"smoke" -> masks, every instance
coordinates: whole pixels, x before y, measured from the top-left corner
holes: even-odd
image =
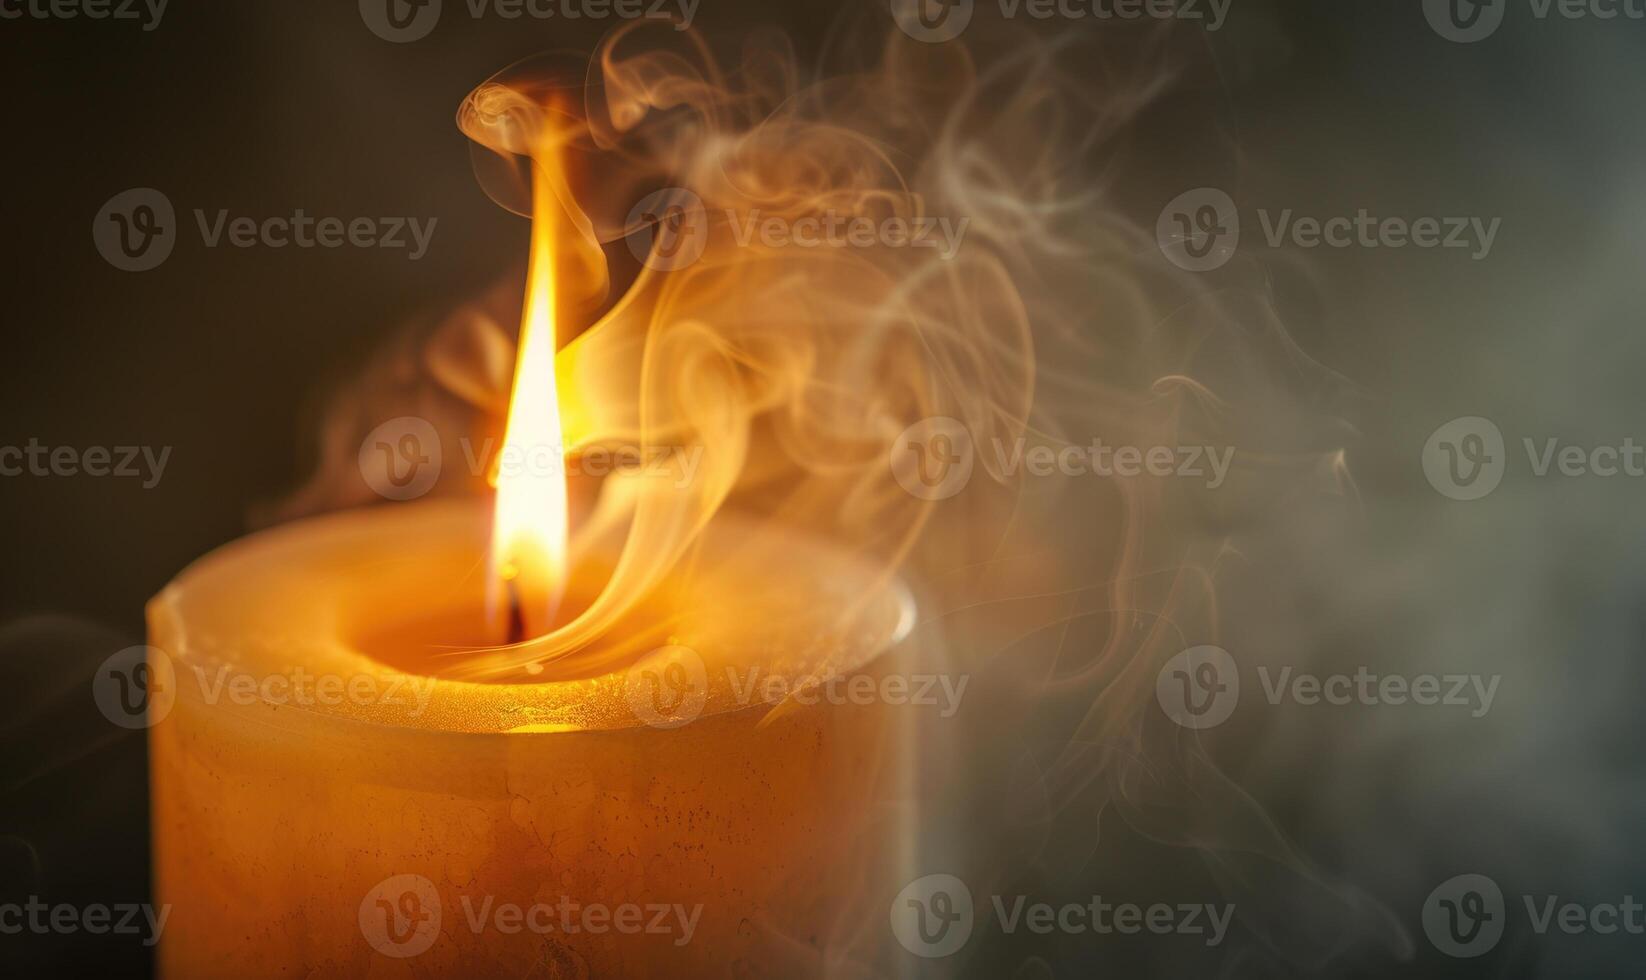
[[[600,640],[678,576],[711,574],[692,560],[713,528],[733,518],[754,552],[776,554],[786,534],[824,538],[916,584],[927,666],[978,678],[973,702],[950,725],[915,729],[921,778],[904,804],[918,813],[925,842],[902,857],[912,867],[938,860],[984,890],[1078,892],[1108,833],[1195,857],[1200,872],[1171,871],[1232,901],[1240,935],[1223,969],[1312,968],[1375,947],[1403,955],[1410,941],[1383,908],[1319,872],[1192,734],[1163,716],[1153,695],[1164,662],[1188,647],[1219,642],[1221,580],[1239,574],[1248,531],[1299,511],[1340,512],[1355,501],[1342,451],[1351,431],[1334,416],[1351,386],[1306,356],[1283,327],[1253,269],[1236,266],[1234,290],[1178,271],[1121,198],[1136,167],[1134,136],[1158,101],[1207,81],[1202,53],[1167,26],[1103,35],[978,31],[964,44],[927,45],[844,20],[817,67],[805,67],[782,35],[755,35],[728,61],[696,35],[633,24],[609,37],[579,78],[563,58],[525,61],[478,87],[458,112],[483,185],[502,206],[529,215],[532,167],[544,168],[543,133],[564,173],[554,186],[573,233],[564,240],[575,283],[561,315],[585,326],[565,343],[557,361],[568,455],[612,445],[702,450],[691,479],[608,476],[574,522],[573,553],[617,553],[598,595],[549,633],[513,646],[464,653],[452,674],[497,679],[529,665],[580,672],[621,668],[632,651]],[[327,423],[322,469],[280,516],[336,505],[362,430],[406,406],[460,432],[500,431],[519,307],[512,277],[492,296],[415,335],[339,400]],[[1061,453],[1095,445],[1228,450],[1216,486],[1162,475],[1039,480],[1025,462],[1029,446]],[[819,219],[965,230],[952,254],[881,236],[821,248],[797,244],[793,230]],[[954,495],[923,494],[898,477],[911,432],[933,424],[955,428],[915,463],[955,463],[960,439],[974,476]],[[979,962],[1043,970],[1007,942],[975,953]],[[867,930],[865,960],[885,960],[878,932]]]

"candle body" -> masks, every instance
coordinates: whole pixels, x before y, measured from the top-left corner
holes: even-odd
[[[902,775],[894,768],[895,710],[871,699],[810,697],[786,700],[777,710],[752,688],[763,678],[712,654],[702,658],[708,701],[691,720],[621,718],[612,707],[635,691],[620,678],[588,678],[564,692],[552,685],[458,684],[406,676],[361,658],[345,644],[304,641],[339,628],[330,599],[288,592],[293,574],[310,583],[339,545],[355,555],[404,538],[408,518],[356,515],[249,541],[202,562],[150,606],[151,645],[170,660],[176,691],[170,710],[150,731],[156,890],[173,909],[158,952],[164,977],[797,975],[822,971],[817,958],[852,931],[868,878],[890,867],[895,828],[873,824]],[[472,514],[425,510],[418,533],[454,546],[473,528]],[[882,646],[895,640],[908,611],[890,591],[868,627]],[[871,678],[887,671],[896,653],[865,658],[852,651],[851,673]],[[370,587],[396,590],[395,573],[384,569]]]

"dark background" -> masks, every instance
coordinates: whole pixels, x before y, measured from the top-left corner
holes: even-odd
[[[1301,212],[1502,216],[1504,225],[1486,262],[1447,252],[1347,250],[1267,257],[1273,303],[1304,349],[1351,380],[1362,396],[1349,458],[1366,511],[1351,525],[1295,528],[1282,573],[1255,577],[1230,643],[1306,652],[1327,670],[1373,661],[1504,674],[1498,707],[1486,723],[1295,711],[1245,726],[1218,755],[1318,863],[1379,897],[1413,933],[1415,963],[1367,956],[1345,975],[1617,976],[1640,959],[1642,936],[1535,938],[1515,931],[1479,962],[1441,959],[1424,941],[1415,914],[1432,885],[1466,870],[1492,874],[1505,890],[1610,902],[1640,883],[1640,513],[1638,480],[1508,481],[1489,501],[1463,506],[1433,494],[1417,461],[1428,432],[1455,415],[1489,415],[1513,444],[1524,433],[1594,444],[1646,436],[1640,388],[1640,124],[1646,21],[1534,21],[1521,3],[1493,39],[1460,46],[1434,36],[1414,2],[1234,3],[1227,26],[1203,45],[1219,77],[1215,134],[1204,129],[1205,107],[1168,103],[1145,123],[1150,140],[1203,163],[1246,205]],[[0,572],[5,788],[0,810],[0,901],[37,894],[54,903],[147,900],[142,739],[109,732],[80,682],[108,652],[142,640],[142,604],[192,559],[245,532],[249,509],[291,490],[312,462],[311,424],[321,400],[406,320],[477,294],[523,256],[526,226],[482,193],[452,116],[462,96],[501,66],[549,47],[592,51],[603,25],[447,17],[426,40],[388,44],[366,30],[353,3],[173,1],[155,32],[122,20],[0,20],[0,78],[8,95],[3,163],[6,383],[0,386],[3,444],[173,446],[162,483],[87,477],[0,477],[6,560]],[[138,275],[111,268],[92,247],[91,219],[114,193],[142,185],[165,191],[188,226],[195,208],[249,215],[434,216],[440,220],[426,257],[375,249],[205,249],[190,226],[164,266]],[[141,972],[147,951],[119,938],[0,936],[0,956],[27,975],[72,967]],[[837,3],[703,0],[697,26],[718,32],[775,23],[806,53],[837,14]],[[1169,167],[1121,203],[1143,227],[1186,183]]]

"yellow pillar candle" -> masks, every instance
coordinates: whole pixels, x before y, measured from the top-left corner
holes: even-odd
[[[490,500],[425,502],[334,514],[254,535],[198,561],[149,604],[150,643],[168,663],[175,701],[150,732],[157,901],[173,906],[159,955],[164,977],[611,976],[779,975],[801,969],[850,914],[888,836],[864,831],[896,772],[887,707],[807,697],[769,699],[839,675],[886,672],[913,619],[904,587],[821,540],[752,533],[732,519],[711,524],[689,569],[605,639],[614,655],[583,675],[555,664],[484,683],[454,678],[462,647],[482,639]],[[574,584],[606,560],[599,546],[573,541]]]

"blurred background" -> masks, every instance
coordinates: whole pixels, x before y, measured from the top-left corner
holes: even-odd
[[[1175,41],[1192,67],[1131,125],[1125,168],[1105,173],[1105,204],[1144,230],[1184,191],[1215,186],[1236,202],[1242,229],[1239,261],[1205,281],[1265,307],[1335,380],[1300,396],[1341,425],[1347,481],[1341,506],[1301,508],[1243,529],[1239,556],[1218,577],[1223,645],[1243,666],[1240,709],[1200,741],[1323,882],[1353,898],[1355,929],[1329,938],[1235,929],[1223,947],[1111,936],[994,936],[961,959],[919,965],[920,975],[1127,976],[1629,976],[1646,950],[1641,930],[1537,931],[1525,897],[1595,907],[1646,892],[1638,703],[1643,688],[1639,476],[1536,474],[1523,442],[1585,448],[1646,444],[1638,380],[1642,194],[1635,174],[1646,129],[1628,122],[1627,99],[1640,90],[1646,20],[1538,13],[1531,0],[1480,7],[1503,18],[1489,38],[1459,43],[1433,25],[1434,5],[1356,0],[1318,4],[1234,0],[1216,31],[1191,22]],[[548,48],[592,52],[605,23],[471,18],[459,7],[416,43],[390,44],[367,28],[356,5],[172,0],[152,31],[135,21],[25,16],[0,22],[12,136],[4,162],[7,377],[0,391],[5,446],[169,448],[161,478],[0,476],[8,555],[0,574],[0,902],[128,903],[148,900],[146,786],[142,733],[111,729],[91,700],[87,678],[110,653],[143,640],[142,604],[191,560],[248,531],[250,513],[292,491],[315,466],[315,421],[325,400],[404,324],[481,293],[524,257],[528,227],[483,194],[452,116],[463,95],[502,66]],[[192,226],[194,209],[240,215],[419,216],[438,220],[425,255],[378,248],[206,248]],[[1067,894],[1215,895],[1206,859],[1102,814]],[[1460,706],[1266,704],[1255,666],[1311,672],[1499,677],[1488,712]],[[1355,216],[1466,217],[1497,228],[1488,249],[1269,245],[1263,230],[1277,216]],[[148,186],[166,194],[183,227],[169,260],[142,274],[115,269],[94,246],[93,220],[116,193]],[[129,936],[0,934],[0,957],[24,976],[87,971],[144,976],[151,951]],[[1487,875],[1502,891],[1502,941],[1467,959],[1445,954],[1425,933],[1423,909],[1437,887],[1460,874]],[[1502,484],[1479,500],[1453,499],[1424,473],[1430,435],[1460,416],[1490,419],[1504,439]],[[762,24],[788,32],[805,60],[839,18],[890,17],[819,0],[701,0],[696,28],[734,38]],[[1112,31],[1123,47],[1131,24],[1047,21],[1037,31]],[[979,781],[971,798],[998,797],[1007,788]]]

